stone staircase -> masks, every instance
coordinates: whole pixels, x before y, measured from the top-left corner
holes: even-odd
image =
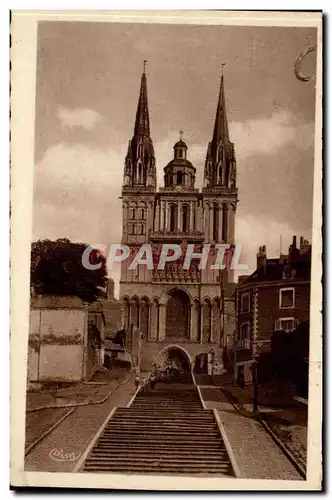
[[[154,391],[147,388],[139,392],[132,405],[128,408],[117,408],[102,434],[84,464],[84,472],[104,472],[187,475],[203,475],[234,476],[234,472],[212,411],[203,409],[196,387],[192,385],[159,383]]]

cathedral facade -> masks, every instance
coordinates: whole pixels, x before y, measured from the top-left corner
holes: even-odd
[[[195,187],[196,179],[196,168],[190,161],[190,150],[180,134],[180,139],[173,147],[173,158],[164,168],[163,187],[157,188],[156,161],[150,127],[147,92],[147,78],[144,70],[142,76],[133,136],[129,143],[125,161],[122,191],[123,228],[122,243],[131,249],[131,256],[135,255],[142,245],[148,243],[152,245],[154,257],[159,255],[163,244],[179,244],[184,251],[189,243],[194,244],[198,251],[205,244],[210,244],[212,249],[219,243],[234,244],[235,215],[237,202],[235,145],[230,141],[226,111],[224,80],[222,75],[212,139],[208,145],[204,171],[204,184],[201,190]],[[194,259],[189,269],[184,269],[181,258],[176,262],[170,262],[161,270],[155,264],[152,270],[140,265],[130,270],[130,258],[121,263],[120,299],[122,303],[124,327],[129,331],[139,332],[140,337],[138,353],[141,370],[149,370],[154,363],[161,365],[178,357],[188,361],[192,369],[208,372],[222,370],[222,360],[228,337],[234,331],[233,310],[233,278],[231,270],[212,269],[208,266],[202,270]]]

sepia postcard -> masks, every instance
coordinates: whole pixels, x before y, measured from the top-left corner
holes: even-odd
[[[135,490],[322,490],[322,14],[318,12],[143,11],[13,11],[11,27],[11,486]]]

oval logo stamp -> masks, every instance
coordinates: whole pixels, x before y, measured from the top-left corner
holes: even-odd
[[[66,452],[61,448],[54,448],[50,451],[49,455],[52,460],[60,462],[73,461],[77,460],[80,457],[81,453],[76,454],[73,452]]]

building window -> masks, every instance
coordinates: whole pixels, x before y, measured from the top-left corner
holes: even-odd
[[[250,324],[249,322],[245,322],[240,325],[239,345],[239,347],[250,349]]]
[[[183,232],[187,232],[188,230],[188,206],[186,205],[184,205],[182,209],[182,230]]]
[[[219,219],[219,212],[218,205],[215,204],[213,208],[213,240],[217,242],[218,241],[218,237]]]
[[[135,218],[135,210],[134,208],[130,208],[129,211],[129,216],[130,220],[134,220]]]
[[[178,173],[177,171],[177,185],[182,185],[183,183],[183,173],[179,171]]]
[[[176,207],[175,205],[171,205],[170,208],[170,232],[174,232],[176,228]]]
[[[181,158],[183,157],[183,153],[182,149],[179,149],[178,152],[178,157]]]
[[[241,296],[241,313],[248,313],[250,310],[250,294],[249,292],[247,293],[243,293]]]
[[[278,318],[280,319],[275,322],[275,331],[279,331],[282,330],[286,332],[290,332],[296,329],[297,323],[296,319],[292,317],[289,318]]]
[[[129,234],[132,235],[136,235],[136,225],[134,224],[129,224]]]
[[[228,238],[228,208],[226,204],[223,204],[222,221],[222,238],[223,242],[227,242]]]
[[[280,289],[279,294],[279,308],[281,309],[294,308],[295,304],[295,289],[293,288],[283,288],[285,289]]]
[[[139,211],[139,217],[141,220],[145,220],[146,216],[145,213],[145,209],[143,208],[142,207]]]
[[[138,234],[140,235],[144,235],[145,233],[145,229],[144,231],[145,227],[144,224],[139,224],[138,227]]]

